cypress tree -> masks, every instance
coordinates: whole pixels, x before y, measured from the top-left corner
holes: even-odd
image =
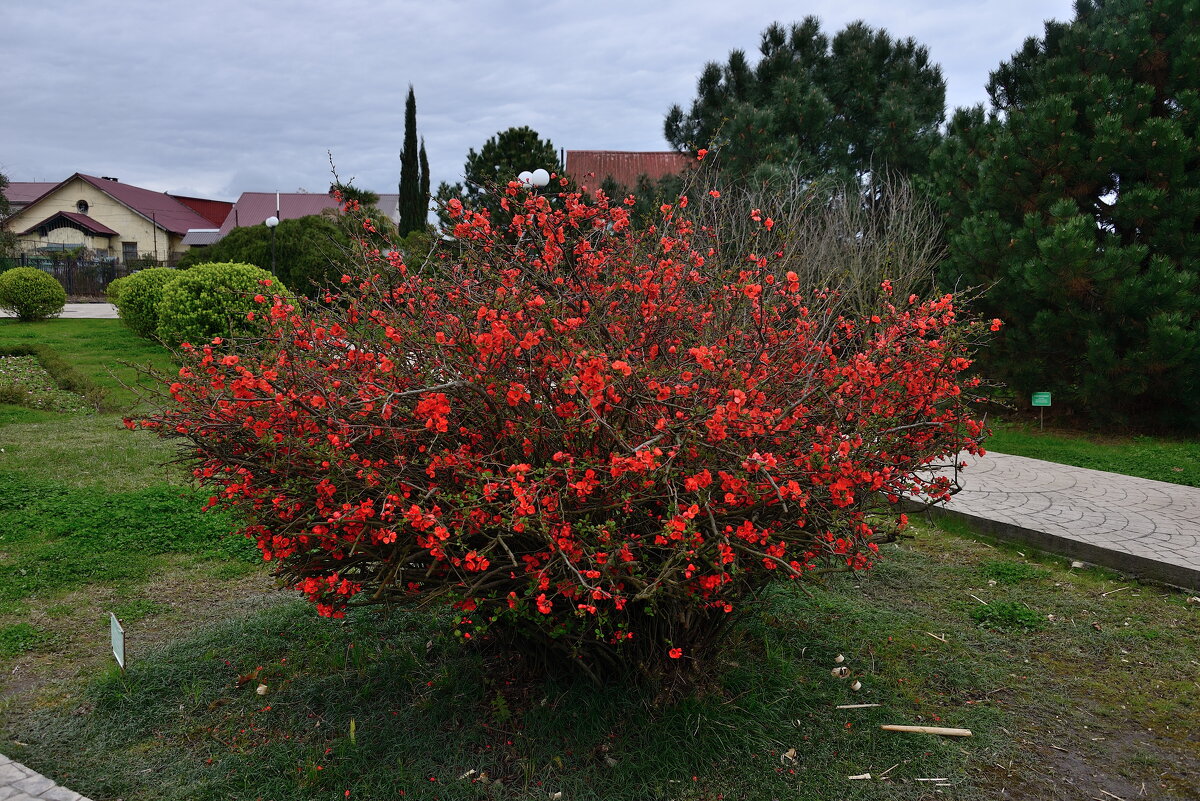
[[[427,156],[423,136],[421,140],[419,154],[419,161],[420,179],[419,183],[422,208],[427,214],[430,198],[430,179],[429,164]]]
[[[399,214],[398,235],[402,237],[413,231],[422,230],[426,227],[426,212],[427,204],[422,203],[420,167],[416,126],[416,107],[414,90],[410,83],[405,109],[404,145],[401,154],[401,170],[399,188]]]
[[[944,143],[935,155],[932,184],[946,218],[949,255],[941,270],[943,283],[985,287],[981,310],[1006,322],[1001,338],[984,357],[992,373],[1015,389],[1023,405],[1030,391],[1052,390],[1056,408],[1065,405],[1094,424],[1124,424],[1194,430],[1200,427],[1200,23],[1193,0],[1079,0],[1073,22],[1047,22],[1042,39],[1032,38],[989,79],[990,115],[978,108],[956,112]]]

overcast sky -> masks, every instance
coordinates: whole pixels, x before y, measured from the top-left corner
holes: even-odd
[[[947,79],[947,109],[984,102],[987,76],[1029,36],[1040,36],[1045,18],[1071,19],[1071,0],[811,0],[807,3],[766,0],[609,0],[583,3],[564,0],[294,0],[286,4],[232,0],[72,0],[0,0],[0,34],[5,74],[0,86],[0,171],[14,181],[60,181],[76,171],[179,194],[234,200],[242,191],[325,191],[331,181],[329,152],[342,178],[378,192],[396,192],[407,87],[415,86],[419,133],[425,139],[434,184],[460,179],[467,150],[510,126],[528,125],[564,149],[667,150],[662,121],[673,102],[688,107],[702,66],[740,47],[756,62],[761,31],[773,21],[790,23],[815,14],[829,36],[856,19],[925,45]]]

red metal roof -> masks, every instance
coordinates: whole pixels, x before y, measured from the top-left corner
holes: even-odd
[[[220,237],[224,238],[234,227],[246,227],[264,223],[268,217],[277,215],[281,221],[320,214],[329,209],[336,210],[339,204],[328,194],[308,193],[243,192],[220,225]],[[379,194],[379,208],[396,222],[398,194]],[[276,204],[278,196],[278,216]]]
[[[655,181],[665,176],[679,174],[693,167],[695,163],[694,157],[673,151],[656,152],[601,151],[595,150],[566,150],[565,171],[583,188],[597,189],[606,177],[610,177],[619,185],[631,190],[635,188],[639,177],[645,175]]]
[[[90,184],[142,216],[153,221],[156,225],[172,233],[182,235],[192,228],[200,228],[211,227],[212,223],[192,209],[166,193],[149,190],[112,180],[77,173],[67,180],[77,177]]]
[[[220,227],[220,237],[224,238],[234,227],[246,227],[264,223],[268,217],[276,216],[277,210],[276,204],[277,196],[275,192],[244,192],[233,205]],[[325,209],[337,209],[337,202],[327,194],[313,193],[278,193],[278,216],[280,220],[293,219],[322,213]]]
[[[12,204],[24,206],[35,200],[60,184],[56,183],[43,182],[10,182],[4,191],[4,195]]]
[[[58,211],[17,235],[27,235],[59,218],[64,218],[78,225],[93,234],[108,236],[119,236],[119,233],[86,215],[81,213],[62,211]]]
[[[224,201],[190,197],[177,195],[170,195],[203,217],[214,226],[220,226],[234,204],[229,201]]]

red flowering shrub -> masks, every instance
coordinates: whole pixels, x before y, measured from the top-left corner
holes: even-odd
[[[877,310],[860,320],[839,314],[838,296],[801,287],[782,250],[730,265],[718,255],[719,230],[690,219],[686,199],[665,210],[662,226],[640,234],[629,229],[625,206],[566,195],[551,203],[512,184],[508,191],[512,225],[495,231],[489,219],[450,204],[458,255],[438,271],[408,269],[397,253],[367,252],[366,270],[342,277],[344,293],[314,301],[260,295],[257,338],[189,351],[162,412],[135,423],[187,441],[199,480],[215,490],[210,503],[242,512],[265,557],[325,615],[339,617],[348,603],[443,603],[457,609],[460,636],[472,639],[488,629],[571,656],[594,673],[621,665],[677,666],[701,655],[752,592],[772,581],[799,580],[830,569],[863,570],[876,561],[878,546],[906,523],[894,502],[910,490],[944,498],[950,482],[923,472],[941,457],[978,449],[979,424],[970,417],[965,379],[972,326],[960,320],[952,296],[892,298],[884,281]]]

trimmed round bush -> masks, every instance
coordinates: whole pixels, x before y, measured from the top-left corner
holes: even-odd
[[[198,345],[211,341],[214,337],[234,335],[245,329],[246,315],[260,306],[254,296],[276,294],[287,290],[270,272],[249,264],[230,262],[202,264],[182,272],[162,289],[162,296],[157,306],[158,322],[156,332],[159,339],[169,346],[177,346],[185,342]]]
[[[110,285],[109,296],[117,307],[119,316],[134,333],[143,338],[155,339],[159,321],[157,308],[162,297],[164,288],[182,274],[174,269],[158,267],[141,270],[117,281]],[[118,286],[115,295],[112,286]]]
[[[109,302],[118,307],[119,313],[119,298],[124,288],[128,283],[130,276],[125,276],[117,279],[110,282],[105,289],[106,298]]]
[[[66,291],[56,279],[39,269],[28,267],[17,267],[0,274],[0,308],[15,314],[21,321],[34,321],[57,315],[62,311],[66,301]]]

